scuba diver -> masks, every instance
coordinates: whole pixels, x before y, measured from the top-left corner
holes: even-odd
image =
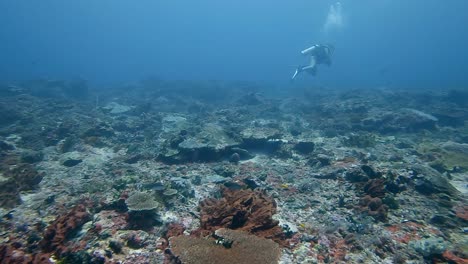
[[[299,73],[304,72],[304,71],[314,76],[316,75],[317,67],[318,64],[325,64],[329,66],[331,65],[331,57],[334,51],[334,46],[330,44],[317,44],[313,46],[306,49],[300,52],[305,56],[310,56],[310,61],[308,65],[304,66],[299,66],[290,80],[294,80],[297,77]]]

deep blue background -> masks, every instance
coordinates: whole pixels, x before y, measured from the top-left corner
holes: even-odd
[[[95,83],[124,82],[154,76],[165,79],[202,79],[271,81],[286,84],[296,65],[305,63],[299,51],[317,42],[332,42],[336,47],[332,68],[321,67],[316,78],[301,76],[299,82],[336,87],[372,87],[376,86],[405,87],[442,87],[459,88],[468,87],[468,0],[342,0],[344,27],[327,34],[322,30],[330,5],[337,1],[303,0],[196,0],[141,0],[135,1],[125,0],[0,0],[0,80],[26,79],[43,77],[56,79],[82,77]]]

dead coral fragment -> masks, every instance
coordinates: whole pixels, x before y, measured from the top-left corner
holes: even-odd
[[[218,240],[185,236],[174,237],[170,239],[171,251],[183,264],[215,264],[219,263],[242,264],[246,263],[267,264],[277,263],[280,255],[280,250],[279,245],[271,240],[262,238],[240,231],[225,229],[221,229],[215,232],[219,238]]]
[[[129,210],[134,211],[140,211],[151,210],[155,209],[159,206],[159,202],[155,201],[152,195],[148,193],[144,192],[134,192],[125,201],[127,206]]]

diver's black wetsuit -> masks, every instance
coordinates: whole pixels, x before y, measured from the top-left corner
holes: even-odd
[[[310,74],[315,76],[318,64],[325,64],[329,66],[331,65],[331,56],[334,50],[333,45],[322,45],[318,44],[304,50],[300,52],[306,56],[310,56],[310,61],[309,65],[303,66],[299,66],[291,79],[294,80],[298,74],[304,71],[308,72]]]

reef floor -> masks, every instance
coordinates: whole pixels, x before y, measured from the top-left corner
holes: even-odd
[[[379,263],[468,263],[468,187],[468,90],[398,90],[385,88],[345,90],[298,88],[289,91],[247,83],[161,81],[153,80],[111,89],[88,89],[84,83],[39,80],[0,86],[0,263]]]

